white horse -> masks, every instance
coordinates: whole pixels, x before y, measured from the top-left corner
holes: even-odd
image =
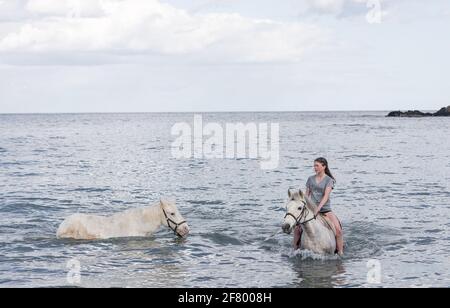
[[[123,237],[143,237],[152,235],[162,225],[167,226],[179,236],[184,238],[189,232],[189,228],[187,223],[179,212],[175,204],[166,200],[161,199],[161,201],[155,205],[136,209],[133,209],[107,217],[82,214],[76,214],[69,217],[61,224],[57,231],[57,238],[68,238],[82,240],[88,240],[118,238]]]
[[[300,246],[302,250],[308,250],[318,254],[335,254],[336,248],[336,240],[334,227],[321,215],[315,217],[314,214],[318,208],[313,203],[302,191],[292,190],[290,189],[288,193],[289,197],[286,207],[287,212],[283,221],[282,230],[289,235],[297,225],[301,225],[303,232]]]

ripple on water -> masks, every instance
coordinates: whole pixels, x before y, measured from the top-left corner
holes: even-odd
[[[240,240],[239,239],[229,235],[223,233],[219,233],[215,232],[216,233],[211,233],[203,234],[202,237],[208,239],[214,243],[220,245],[226,246],[227,245],[243,245],[244,243]]]
[[[411,241],[416,245],[423,246],[427,246],[432,243],[436,241],[437,240],[431,237],[419,237]]]
[[[19,166],[24,166],[31,165],[36,163],[36,161],[6,161],[4,162],[0,162],[0,165],[5,166],[12,166],[10,167]]]
[[[31,151],[34,153],[41,154],[44,153],[45,153],[49,150],[47,149],[35,149]]]
[[[49,212],[56,212],[62,209],[64,209],[53,204],[45,205],[34,203],[31,199],[28,203],[25,199],[24,201],[14,202],[6,204],[0,206],[0,212],[5,213],[20,213],[22,214],[33,213],[36,211],[40,211],[48,213]]]
[[[15,177],[27,177],[25,178],[32,177],[38,177],[44,175],[40,173],[28,172],[12,172],[8,174],[8,176]]]
[[[112,190],[110,188],[106,188],[90,187],[80,187],[72,190],[70,191],[74,192],[89,192],[87,193],[96,192],[107,192]]]
[[[210,200],[212,201],[204,200],[186,200],[187,203],[197,205],[224,205],[226,204],[222,201],[220,200]]]
[[[181,187],[180,189],[183,191],[195,191],[193,192],[200,191],[207,191],[212,189],[208,187]]]

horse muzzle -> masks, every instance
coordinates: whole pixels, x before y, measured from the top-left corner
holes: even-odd
[[[177,232],[178,236],[182,237],[186,237],[190,232],[190,229],[187,224],[184,224],[178,228]]]
[[[292,232],[292,228],[290,224],[289,223],[285,223],[282,225],[282,229],[284,233],[289,234]]]

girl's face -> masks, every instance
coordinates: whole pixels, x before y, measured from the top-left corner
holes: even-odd
[[[314,170],[317,175],[325,171],[326,167],[319,162],[314,162]]]

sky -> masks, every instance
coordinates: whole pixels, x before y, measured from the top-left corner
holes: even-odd
[[[447,0],[147,0],[0,0],[0,113],[145,112],[258,111],[402,110],[407,109],[435,110],[450,104],[450,4]]]

